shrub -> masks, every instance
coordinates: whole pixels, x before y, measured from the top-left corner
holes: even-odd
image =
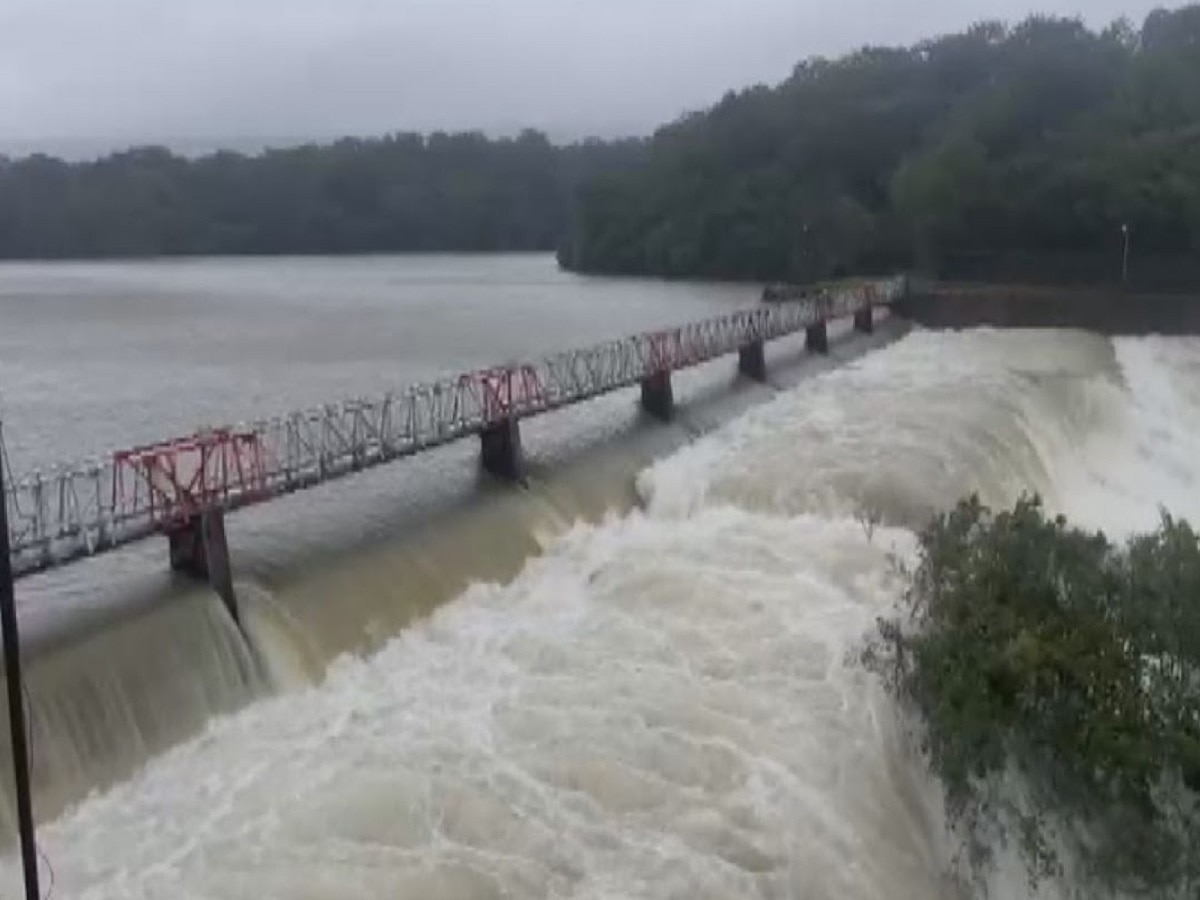
[[[1200,543],[1190,525],[1164,515],[1158,530],[1120,545],[1045,514],[1038,498],[1022,498],[1011,511],[993,513],[973,497],[932,521],[920,535],[918,555],[899,614],[880,620],[863,658],[904,708],[917,714],[925,756],[944,787],[949,820],[961,837],[974,873],[985,871],[997,839],[1017,841],[1035,883],[1073,861],[1073,880],[1083,896],[1105,889],[1136,896],[1200,897]]]

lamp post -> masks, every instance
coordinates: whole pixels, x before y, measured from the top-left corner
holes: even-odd
[[[1130,230],[1128,224],[1124,223],[1121,227],[1123,238],[1122,273],[1122,285],[1127,284],[1130,241]]]
[[[802,228],[802,235],[801,239],[802,249],[802,256],[804,269],[803,274],[803,283],[808,284],[814,280],[813,276],[814,272],[812,248],[809,239],[810,226],[806,223]]]
[[[29,762],[20,663],[19,641],[7,514],[7,492],[5,486],[6,463],[0,431],[0,624],[4,659],[19,835],[24,874],[26,900],[41,900],[38,885],[37,858],[29,776]]]

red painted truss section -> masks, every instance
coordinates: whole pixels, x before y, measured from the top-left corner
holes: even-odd
[[[232,495],[250,497],[265,493],[267,468],[260,436],[257,432],[223,428],[116,453],[113,457],[113,508],[143,513],[159,526],[182,526],[206,508],[224,503]]]

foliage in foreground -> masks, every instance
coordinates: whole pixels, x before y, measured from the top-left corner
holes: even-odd
[[[1164,516],[1158,530],[1119,545],[1045,515],[1038,499],[1024,499],[1011,511],[993,513],[973,497],[933,521],[920,536],[920,548],[901,619],[882,619],[864,660],[881,675],[896,698],[923,721],[924,752],[945,788],[947,810],[977,873],[984,871],[997,839],[1016,841],[1035,881],[1060,871],[1070,861],[1070,879],[1085,897],[1102,888],[1137,896],[1200,897],[1200,542],[1189,524]]]

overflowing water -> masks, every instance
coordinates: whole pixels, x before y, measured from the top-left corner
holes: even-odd
[[[918,333],[789,389],[689,445],[685,426],[650,446],[622,438],[565,474],[547,472],[525,492],[473,495],[452,515],[390,540],[383,523],[364,545],[329,555],[317,569],[271,567],[240,585],[250,641],[230,629],[214,599],[177,589],[170,603],[131,603],[124,622],[139,639],[202,648],[208,661],[177,659],[179,670],[209,673],[173,682],[152,654],[105,635],[103,646],[124,648],[88,668],[94,678],[129,682],[96,698],[160,689],[179,717],[132,724],[129,733],[171,737],[207,719],[204,732],[148,759],[138,772],[48,818],[40,832],[59,898],[209,898],[951,898],[958,899],[938,788],[909,746],[893,706],[855,660],[856,647],[901,589],[893,559],[913,553],[913,527],[969,490],[998,505],[1037,490],[1052,508],[1118,536],[1153,524],[1161,507],[1200,519],[1200,342],[1183,339],[1107,339],[1077,332],[979,332]],[[54,657],[88,652],[87,635],[47,648],[36,672],[35,760],[58,752],[54,773],[87,769],[70,754],[112,738],[110,726],[55,747],[65,723],[96,720],[46,698],[87,698],[76,667],[52,668]],[[993,895],[1016,898],[1029,894],[1019,865],[1003,856]],[[80,792],[58,775],[38,791]],[[4,893],[16,892],[12,860],[3,867]],[[130,711],[115,707],[100,717],[111,725]],[[629,510],[634,475],[641,507]]]

